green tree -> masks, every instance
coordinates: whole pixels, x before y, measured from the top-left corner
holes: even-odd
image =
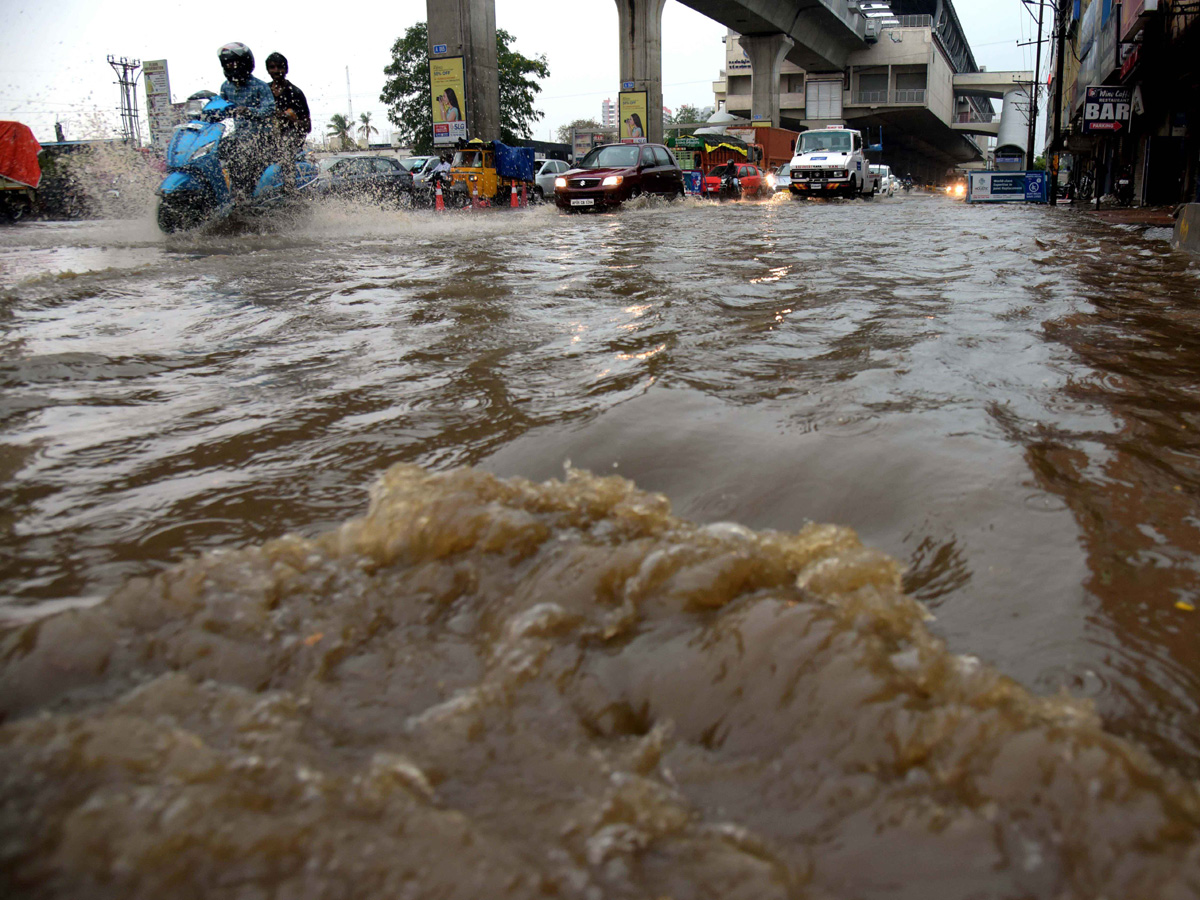
[[[700,116],[701,114],[698,108],[689,104],[682,104],[675,112],[672,118],[672,124],[691,124],[701,122]]]
[[[380,101],[388,106],[388,120],[396,126],[401,141],[419,154],[433,151],[432,120],[428,58],[428,31],[426,23],[420,22],[409,28],[392,46],[392,62],[383,70],[386,78]],[[545,116],[534,108],[535,96],[542,89],[536,80],[549,77],[549,68],[544,55],[530,59],[510,48],[515,38],[503,29],[496,29],[500,105],[500,135],[470,135],[485,139],[497,138],[509,144],[531,137],[531,124]]]
[[[328,125],[327,136],[335,139],[338,144],[340,150],[347,150],[354,149],[356,145],[350,135],[351,123],[347,117],[339,113],[332,116]]]
[[[378,135],[378,129],[371,125],[371,119],[372,113],[368,112],[360,113],[360,125],[357,130],[360,135],[366,144],[370,145],[370,137],[372,133]]]
[[[556,133],[556,137],[560,143],[570,143],[573,130],[584,131],[602,131],[603,127],[599,123],[592,119],[577,119],[566,125],[559,126]]]

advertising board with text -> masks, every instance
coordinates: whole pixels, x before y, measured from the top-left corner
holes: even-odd
[[[467,137],[464,66],[462,57],[429,59],[432,110],[433,140],[435,146],[452,145]]]
[[[165,150],[177,121],[176,113],[171,103],[171,98],[167,60],[148,60],[143,63],[143,69],[148,119],[151,143],[158,148]]]
[[[619,94],[620,131],[619,136],[620,140],[646,141],[647,110],[647,92],[623,92]]]
[[[1011,172],[990,172],[973,172],[969,174],[966,198],[967,203],[988,202],[1048,202],[1048,180],[1045,171]]]
[[[1132,108],[1130,88],[1090,85],[1086,89],[1083,111],[1083,134],[1117,134],[1128,128]]]

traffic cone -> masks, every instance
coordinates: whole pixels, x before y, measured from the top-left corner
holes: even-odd
[[[518,208],[518,198],[516,185],[514,181],[511,186],[510,201],[510,208]]]
[[[478,187],[476,183],[472,183],[472,208],[476,209],[480,208],[480,201],[478,191]]]
[[[435,210],[442,211],[445,209],[443,194],[440,179],[435,184]]]

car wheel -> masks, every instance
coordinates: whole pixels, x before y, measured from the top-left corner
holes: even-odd
[[[535,186],[533,193],[533,198],[534,202],[539,203],[545,202],[544,190],[539,186]]]

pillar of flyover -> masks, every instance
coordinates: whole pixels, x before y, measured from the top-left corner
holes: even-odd
[[[491,140],[500,138],[500,119],[495,10],[495,0],[426,0],[430,57],[463,57],[466,116],[468,137]]]
[[[767,121],[774,127],[780,126],[780,101],[779,80],[783,60],[794,45],[794,41],[783,33],[762,35],[742,35],[738,41],[751,63],[752,85],[752,120],[756,122]]]
[[[646,91],[647,97],[645,135],[650,142],[661,143],[663,136],[662,118],[663,100],[662,94],[661,25],[665,0],[616,0],[619,20],[619,73],[623,91],[627,83],[633,83],[633,91]]]

